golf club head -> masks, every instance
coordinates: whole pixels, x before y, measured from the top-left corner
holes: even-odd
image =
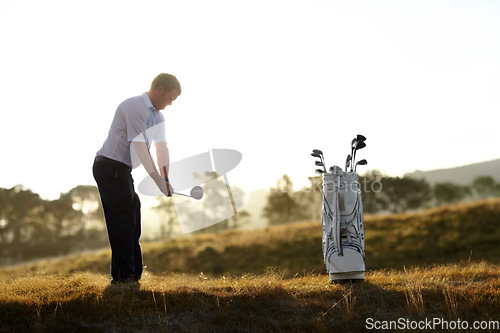
[[[349,166],[352,159],[351,155],[349,154],[346,159],[345,167],[345,171],[346,173]]]
[[[203,190],[200,186],[196,186],[192,188],[190,192],[191,197],[197,200],[200,200],[203,196]]]
[[[188,197],[192,198],[196,200],[200,200],[203,196],[203,190],[200,186],[196,186],[192,188],[189,195],[182,193],[176,192],[172,192],[172,194]]]
[[[321,155],[324,153],[322,151],[317,149],[313,149],[313,153]]]
[[[366,140],[366,139],[367,138],[362,135],[358,134],[356,138],[353,139],[351,143],[351,147],[356,148],[357,146],[361,146],[359,145]]]
[[[352,156],[351,170],[349,171],[353,172],[353,166],[355,172],[355,158],[357,150],[364,148],[366,145],[364,141],[358,141],[357,138],[353,139]],[[364,137],[360,135],[363,139]]]
[[[320,161],[315,161],[315,165],[318,166],[324,166],[324,164]]]
[[[357,143],[356,146],[356,150],[362,149],[362,148],[366,147],[366,146],[365,142],[361,141]]]
[[[355,170],[354,168],[355,172],[357,170],[357,166],[360,165],[367,165],[367,160],[365,159],[363,159],[357,162],[356,163]]]
[[[317,174],[322,174],[325,172],[321,169],[316,169],[315,172]]]
[[[320,154],[318,153],[313,152],[312,154],[311,152],[311,156],[319,158],[321,158]]]

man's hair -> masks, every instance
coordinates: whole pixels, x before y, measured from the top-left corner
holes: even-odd
[[[179,82],[175,76],[171,74],[161,73],[153,80],[151,86],[151,90],[154,90],[160,86],[164,86],[163,87],[165,91],[171,91],[173,88],[177,91],[180,96],[181,92],[181,87]]]

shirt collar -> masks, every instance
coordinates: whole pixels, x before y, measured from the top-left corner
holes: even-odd
[[[158,111],[152,104],[150,100],[148,94],[147,96],[147,92],[144,92],[142,96],[144,101],[149,109],[153,111]]]

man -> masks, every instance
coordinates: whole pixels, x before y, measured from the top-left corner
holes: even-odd
[[[142,255],[140,243],[141,227],[140,200],[135,192],[131,170],[137,166],[136,156],[164,195],[170,196],[173,190],[168,179],[169,152],[166,143],[165,136],[164,117],[159,111],[172,104],[181,93],[180,84],[175,76],[162,73],[153,80],[149,91],[141,95],[127,99],[118,106],[107,137],[101,149],[97,152],[93,166],[93,174],[98,186],[105,218],[112,255],[111,260],[111,284],[130,282],[137,282],[141,277],[143,269]],[[155,144],[159,174],[149,151],[152,140]]]

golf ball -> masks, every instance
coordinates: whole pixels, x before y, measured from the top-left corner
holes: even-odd
[[[203,197],[203,190],[200,186],[196,186],[194,187],[193,187],[190,193],[190,194],[194,199],[199,200]]]

